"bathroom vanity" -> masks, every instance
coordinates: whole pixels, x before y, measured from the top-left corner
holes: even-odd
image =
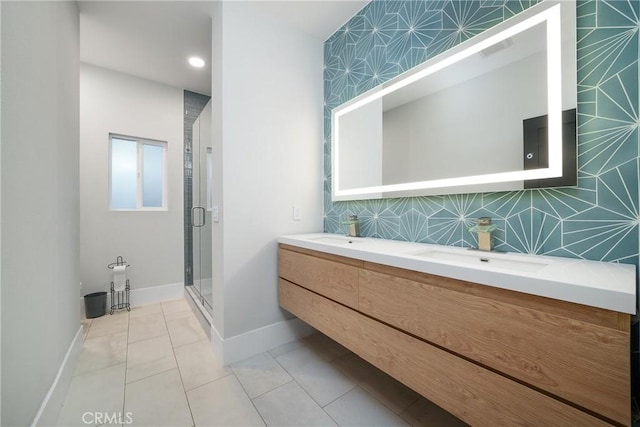
[[[569,426],[631,425],[630,379],[630,319],[636,308],[635,267],[626,265],[520,254],[495,254],[433,245],[326,234],[282,236],[279,240],[279,302],[282,307],[433,402],[471,425],[491,426],[502,425]]]

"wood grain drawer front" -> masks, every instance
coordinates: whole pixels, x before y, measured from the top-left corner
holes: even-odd
[[[358,300],[358,268],[352,265],[348,265],[335,261],[320,258],[280,248],[278,262],[279,276],[285,279],[353,308],[357,308]]]
[[[391,325],[553,394],[625,425],[630,424],[630,380],[629,333],[494,300],[372,271],[361,270],[359,283],[360,311]]]
[[[280,305],[303,320],[424,396],[469,424],[476,426],[512,426],[603,426],[609,424],[588,414],[516,382],[490,371],[336,303],[281,279],[279,285]]]

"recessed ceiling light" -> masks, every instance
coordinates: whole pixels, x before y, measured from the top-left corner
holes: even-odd
[[[190,65],[194,67],[200,68],[204,67],[205,63],[204,60],[198,57],[190,57],[189,60],[188,59]]]

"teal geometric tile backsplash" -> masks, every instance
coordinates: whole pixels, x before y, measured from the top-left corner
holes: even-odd
[[[639,124],[639,63],[640,2],[636,0],[577,1],[578,187],[490,193],[434,196],[341,202],[331,202],[331,109],[477,34],[534,5],[538,1],[484,0],[462,0],[386,1],[373,0],[325,42],[324,185],[324,232],[341,233],[345,231],[342,221],[350,214],[358,214],[362,236],[470,247],[477,245],[474,235],[467,231],[477,217],[489,216],[498,227],[494,234],[494,243],[497,250],[639,264]]]

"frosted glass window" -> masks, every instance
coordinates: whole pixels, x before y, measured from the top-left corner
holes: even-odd
[[[144,144],[143,147],[143,207],[163,207],[163,162],[164,147],[156,145]]]
[[[137,209],[137,161],[138,153],[137,141],[126,140],[124,139],[112,138],[111,153],[111,205],[112,209]]]
[[[166,208],[165,203],[166,198],[165,169],[166,142],[148,140],[144,139],[111,135],[110,184],[110,206],[112,210],[161,209]]]

